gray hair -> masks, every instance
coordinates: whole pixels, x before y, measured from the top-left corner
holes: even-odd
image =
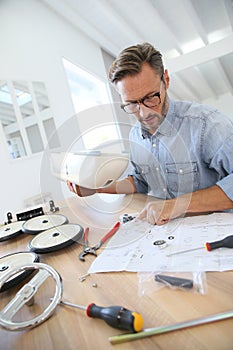
[[[149,43],[145,43],[131,46],[123,50],[112,64],[109,71],[109,79],[111,83],[115,84],[122,79],[127,75],[134,75],[140,72],[142,67],[143,63],[148,63],[155,71],[155,73],[162,77],[164,72],[164,67],[162,59],[162,54],[157,50]]]

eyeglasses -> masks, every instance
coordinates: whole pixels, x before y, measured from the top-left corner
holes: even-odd
[[[161,102],[161,95],[162,85],[163,81],[161,80],[160,86],[160,90],[159,92],[155,92],[148,95],[141,99],[134,102],[130,102],[126,104],[122,104],[121,107],[126,113],[131,114],[138,112],[140,109],[140,104],[142,104],[147,107],[150,108],[152,108],[158,106]]]

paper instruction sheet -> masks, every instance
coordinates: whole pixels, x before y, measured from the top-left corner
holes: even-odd
[[[121,225],[118,231],[111,239],[101,254],[93,262],[88,272],[91,273],[99,272],[122,271],[140,272],[143,271],[165,271],[169,272],[190,271],[223,271],[233,269],[233,249],[227,248],[221,248],[208,252],[205,248],[205,243],[223,239],[227,236],[233,235],[233,213],[213,213],[213,214],[175,219],[162,226],[151,225],[145,221],[132,221]],[[153,243],[158,240],[163,240],[167,242],[165,248],[160,248]],[[169,254],[199,247],[204,247],[193,251],[169,256]]]

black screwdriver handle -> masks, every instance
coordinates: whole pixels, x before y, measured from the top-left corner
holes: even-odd
[[[224,247],[229,248],[233,248],[233,235],[230,235],[221,240],[213,242],[207,242],[206,245],[206,249],[209,251],[219,248]]]
[[[115,328],[120,329],[128,330],[132,332],[137,332],[141,330],[143,325],[143,319],[141,315],[137,312],[133,312],[120,306],[101,307],[96,305],[93,303],[87,306],[86,312],[89,317],[98,318],[103,320],[109,325]]]

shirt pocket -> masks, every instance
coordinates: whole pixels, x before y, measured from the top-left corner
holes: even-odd
[[[135,172],[138,176],[139,175],[143,176],[148,174],[150,171],[150,167],[147,165],[143,164],[137,165],[139,164],[135,165],[134,163],[135,171]]]
[[[199,179],[197,162],[193,162],[175,163],[166,163],[165,168],[167,187],[168,192],[172,192],[175,196],[183,194],[192,192],[198,189],[198,179]]]

